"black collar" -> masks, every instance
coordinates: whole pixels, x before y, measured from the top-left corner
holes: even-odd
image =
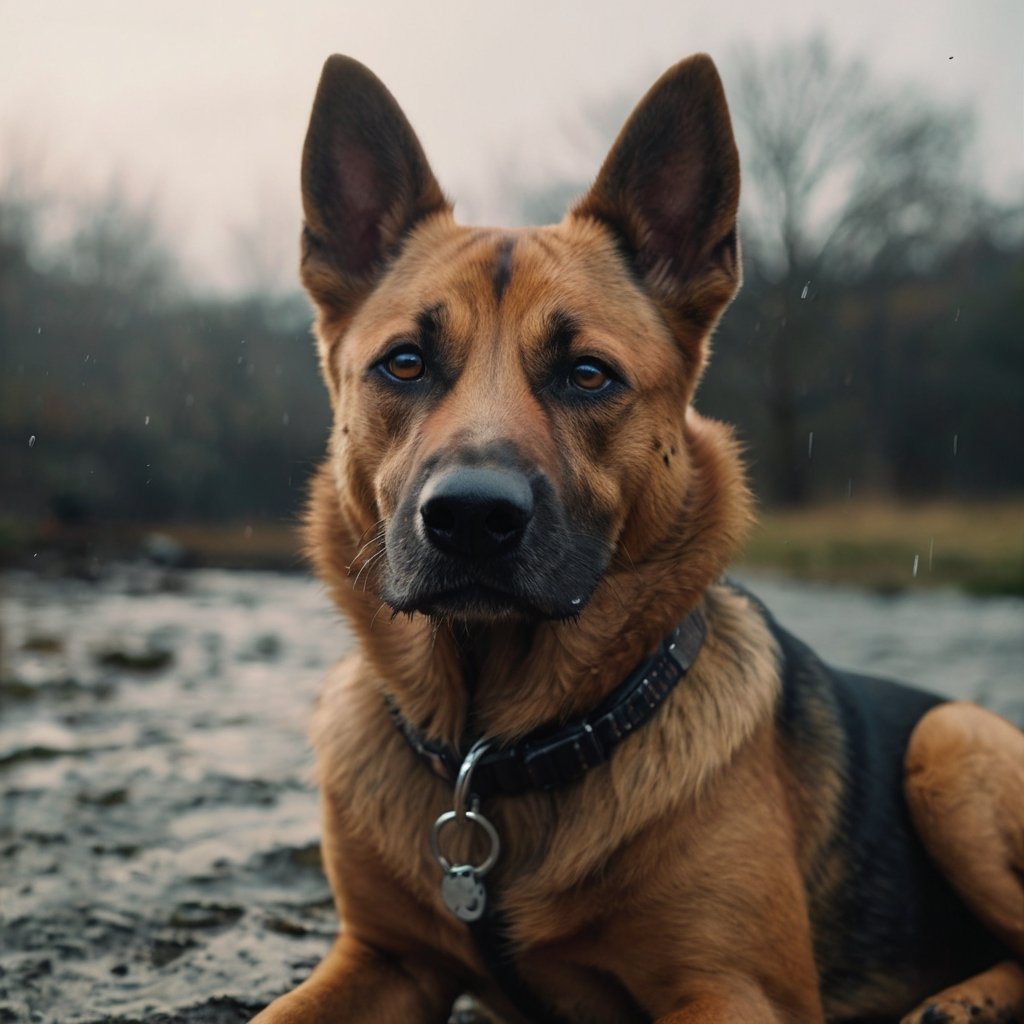
[[[473,794],[483,799],[491,795],[517,795],[532,790],[548,790],[580,778],[586,771],[609,760],[615,747],[650,719],[695,662],[707,633],[703,614],[698,607],[666,637],[656,652],[642,663],[592,711],[560,726],[553,724],[537,728],[510,745],[497,747],[483,755],[473,771]],[[384,698],[394,721],[414,751],[422,757],[436,774],[454,784],[465,755],[447,743],[429,740],[401,715],[392,697]]]

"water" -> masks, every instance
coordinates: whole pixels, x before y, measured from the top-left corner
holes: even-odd
[[[350,641],[318,584],[302,577],[254,573],[196,572],[171,575],[136,567],[116,572],[99,584],[7,575],[0,584],[0,1021],[228,1024],[245,1020],[272,997],[305,977],[329,944],[337,926],[319,864],[317,809],[304,733],[320,676]],[[747,579],[782,622],[837,664],[905,679],[954,697],[973,697],[1024,723],[1024,601],[976,600],[941,591],[884,598],[858,591]]]

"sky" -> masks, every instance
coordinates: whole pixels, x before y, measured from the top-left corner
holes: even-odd
[[[765,0],[521,0],[514,4],[469,0],[375,0],[371,3],[316,0],[173,0],[0,0],[0,185],[19,167],[50,192],[71,196],[96,194],[115,178],[137,202],[151,203],[193,280],[212,289],[241,287],[260,275],[286,285],[294,279],[299,221],[298,170],[302,141],[321,65],[330,52],[344,52],[368,64],[395,94],[416,129],[442,186],[456,199],[456,215],[473,224],[514,218],[517,184],[567,174],[592,176],[597,167],[579,168],[578,126],[591,105],[617,96],[639,97],[666,66],[699,49],[713,54],[729,89],[731,55],[744,46],[759,49],[821,31],[841,56],[867,59],[894,97],[911,87],[938,101],[972,105],[979,119],[977,174],[997,197],[1011,201],[1024,195],[1024,0],[859,0],[849,3]]]

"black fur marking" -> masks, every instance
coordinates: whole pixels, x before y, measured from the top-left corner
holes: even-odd
[[[425,346],[434,344],[438,335],[443,329],[445,310],[443,304],[437,304],[422,311],[416,316],[416,320],[420,342]]]
[[[451,348],[444,345],[447,312],[443,304],[439,303],[422,311],[416,316],[417,332],[416,340],[423,351],[428,368],[435,378],[446,390],[450,388],[459,369],[451,364]]]
[[[564,311],[557,311],[550,319],[548,332],[544,342],[551,365],[559,366],[568,362],[573,342],[579,330],[578,320],[572,315]]]
[[[494,289],[496,301],[500,304],[511,278],[512,268],[512,254],[514,246],[514,240],[510,237],[506,237],[502,242],[498,250],[494,271]]]
[[[779,646],[783,692],[778,711],[778,724],[798,772],[806,765],[808,787],[814,791],[814,773],[827,774],[830,760],[838,771],[841,795],[833,842],[819,856],[841,851],[842,875],[810,867],[808,879],[816,938],[816,957],[825,1001],[865,1001],[883,978],[912,980],[924,990],[938,991],[1007,957],[1007,951],[974,920],[930,861],[911,824],[902,789],[904,752],[913,726],[940,698],[897,684],[830,668],[760,608]],[[944,1024],[949,1014],[940,1004],[931,1004],[932,1016],[922,1013],[922,1024]],[[820,747],[820,736],[832,734],[830,749]]]

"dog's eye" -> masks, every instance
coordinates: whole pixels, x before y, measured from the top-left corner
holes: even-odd
[[[416,347],[409,345],[395,350],[389,354],[381,364],[388,374],[399,381],[408,382],[419,380],[425,373],[425,363],[423,355]]]
[[[612,378],[611,372],[602,364],[598,361],[593,359],[581,359],[574,364],[569,375],[570,383],[576,388],[590,392],[598,392],[603,390],[611,384]]]

